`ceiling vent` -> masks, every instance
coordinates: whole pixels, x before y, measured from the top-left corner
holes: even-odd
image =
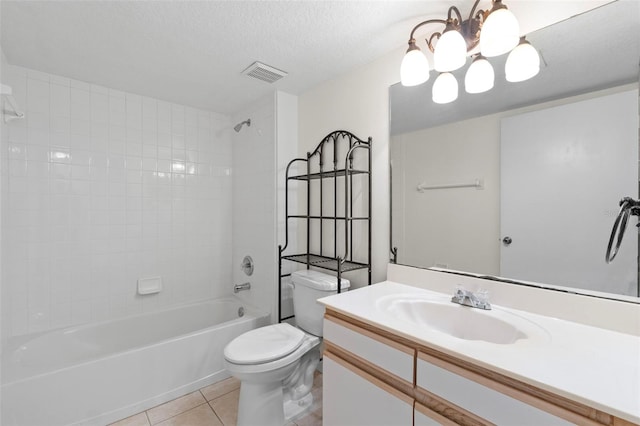
[[[256,79],[269,83],[273,83],[287,75],[288,73],[275,68],[265,64],[256,61],[244,70],[242,73],[243,74]]]

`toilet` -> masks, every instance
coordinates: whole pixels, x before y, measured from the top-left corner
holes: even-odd
[[[320,347],[324,307],[317,303],[317,299],[333,294],[337,292],[336,277],[312,270],[301,270],[290,274],[293,287],[293,303],[296,322],[296,327],[284,322],[255,329],[238,336],[224,348],[225,366],[230,374],[241,381],[237,426],[282,426],[287,422],[298,417],[311,408],[313,401],[311,391],[315,371],[320,359]],[[348,280],[341,279],[341,291],[346,291],[350,284]]]

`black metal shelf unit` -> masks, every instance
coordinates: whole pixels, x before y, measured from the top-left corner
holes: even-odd
[[[282,279],[291,274],[283,274],[283,260],[290,261],[306,265],[307,269],[314,267],[336,272],[338,287],[337,292],[341,292],[342,273],[366,269],[368,273],[368,285],[371,285],[371,210],[371,190],[372,137],[365,141],[346,131],[338,130],[326,135],[313,152],[308,152],[306,158],[296,158],[289,162],[286,169],[285,196],[285,244],[279,246],[279,263],[278,312],[279,322],[292,317],[282,318]],[[306,220],[306,249],[305,253],[285,254],[289,241],[289,223],[293,220]],[[292,214],[289,202],[289,184],[293,181],[302,181],[302,186],[306,188],[306,212]],[[367,238],[367,253],[354,260],[353,245],[354,232],[353,228],[354,222],[366,226]],[[360,208],[364,213],[354,216],[354,177],[359,180],[359,196],[367,193],[366,206]],[[318,226],[318,239],[312,247],[312,222]],[[292,174],[292,166],[298,162],[307,173]],[[323,240],[333,236],[333,249],[324,247]],[[333,195],[333,205],[326,206],[326,195]],[[339,227],[344,227],[344,235],[339,235]],[[318,190],[312,186],[312,181],[317,181]],[[340,248],[338,244],[339,238],[344,238]],[[318,214],[311,214],[311,209],[318,210]],[[312,206],[312,199],[317,202]],[[340,209],[344,214],[338,214]]]

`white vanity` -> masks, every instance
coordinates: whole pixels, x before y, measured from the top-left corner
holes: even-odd
[[[389,265],[388,281],[320,300],[326,307],[324,326],[323,425],[489,425],[619,425],[640,424],[640,305],[631,303],[512,285],[482,279],[395,265]],[[451,303],[457,284],[473,291],[483,287],[489,291],[493,309],[487,311]]]

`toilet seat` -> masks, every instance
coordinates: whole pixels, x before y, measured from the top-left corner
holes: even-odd
[[[276,324],[277,325],[289,327],[302,333],[300,342],[295,348],[287,353],[287,349],[281,349],[279,353],[286,353],[269,361],[250,363],[246,363],[247,358],[244,358],[245,363],[240,363],[233,360],[236,353],[235,351],[228,351],[226,347],[224,352],[225,358],[225,366],[234,376],[239,377],[239,375],[261,373],[272,372],[281,368],[285,368],[298,360],[305,354],[320,344],[320,338],[304,332],[286,323]],[[276,325],[272,325],[250,331],[234,339],[227,347],[231,346],[236,340],[256,330],[267,329],[274,327]],[[296,336],[299,333],[289,330],[287,330]],[[273,354],[278,352],[274,349]],[[239,356],[235,356],[238,358],[243,359]]]
[[[286,323],[280,323],[255,329],[238,336],[225,347],[224,354],[225,358],[231,363],[241,365],[253,365],[267,363],[284,357],[290,354],[300,347],[305,337],[305,332]]]

